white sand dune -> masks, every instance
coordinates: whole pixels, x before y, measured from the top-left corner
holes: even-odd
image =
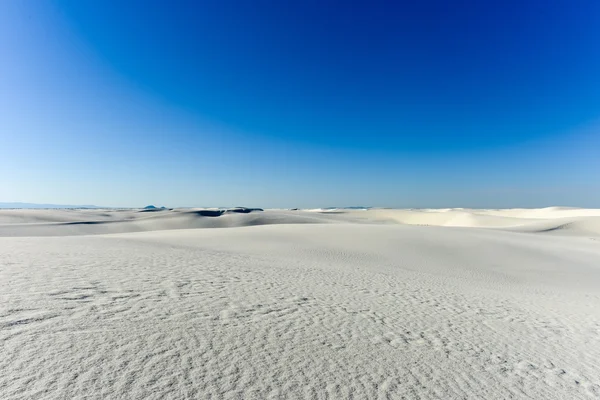
[[[284,224],[322,223],[331,222],[349,222],[357,220],[351,216],[323,215],[308,212],[280,211],[241,213],[228,212],[222,215],[215,209],[186,209],[149,212],[125,210],[117,212],[108,211],[68,210],[55,211],[51,210],[40,210],[37,215],[34,210],[27,210],[18,216],[10,216],[12,210],[0,211],[0,237],[7,236],[54,236],[108,234],[179,229],[238,227],[261,225]]]
[[[422,399],[600,399],[600,210],[551,208],[536,210],[327,210],[297,211],[274,210],[213,216],[201,209],[144,213],[132,210],[0,210],[0,398],[5,399],[205,399],[209,398]]]

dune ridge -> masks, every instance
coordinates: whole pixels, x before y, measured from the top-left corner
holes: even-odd
[[[455,227],[503,229],[517,232],[591,236],[600,236],[600,209],[586,209],[551,207],[542,209],[478,210],[468,209],[425,209],[421,210],[381,209],[324,209],[302,210],[270,210],[239,208],[227,209],[171,209],[148,213],[133,209],[111,210],[0,210],[0,236],[50,236],[104,234],[180,229],[217,228],[280,224],[331,223],[392,224],[421,225]]]

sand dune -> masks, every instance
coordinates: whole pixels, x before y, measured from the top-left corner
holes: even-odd
[[[535,210],[278,210],[244,213],[212,213],[205,209],[186,209],[144,213],[133,210],[0,210],[0,369],[0,399],[74,398],[181,399],[185,398],[446,399],[600,399],[600,210],[550,208]]]
[[[261,225],[342,222],[348,222],[356,219],[351,216],[342,217],[333,215],[327,216],[307,212],[275,211],[242,213],[234,212],[223,212],[217,209],[184,209],[148,213],[135,210],[126,210],[118,212],[105,211],[69,210],[57,212],[50,210],[28,210],[17,217],[11,216],[12,210],[0,211],[0,236],[59,236],[105,234],[183,229],[237,227]]]
[[[338,223],[398,224],[503,229],[521,232],[562,234],[567,235],[600,236],[600,209],[582,209],[553,207],[541,209],[481,210],[460,209],[424,210],[374,209],[364,210],[333,209],[248,211],[211,209],[187,209],[163,210],[150,213],[133,209],[112,210],[0,210],[0,236],[53,236],[103,234],[179,229],[218,228],[279,224]]]

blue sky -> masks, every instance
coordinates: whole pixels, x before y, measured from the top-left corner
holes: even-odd
[[[281,1],[70,1],[1,1],[0,8],[0,201],[131,206],[218,206],[307,207],[360,205],[396,207],[532,207],[556,205],[600,207],[600,2],[594,0],[570,1],[365,2]]]

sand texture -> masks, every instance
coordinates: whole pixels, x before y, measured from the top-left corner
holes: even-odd
[[[274,210],[212,214],[211,210],[189,209],[142,212],[138,210],[0,210],[0,399],[545,399],[600,399],[600,210],[549,208],[534,210]]]

